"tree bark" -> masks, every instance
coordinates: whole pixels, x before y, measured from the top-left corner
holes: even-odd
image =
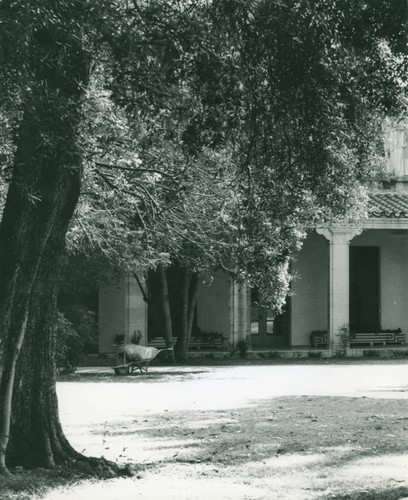
[[[158,272],[159,272],[161,287],[161,295],[163,311],[164,323],[164,336],[166,347],[173,347],[173,341],[172,322],[170,305],[169,298],[169,294],[167,278],[166,270],[163,266],[159,266]]]
[[[0,472],[7,473],[8,471],[6,463],[6,454],[10,432],[12,408],[13,387],[14,386],[16,366],[24,338],[27,324],[27,313],[14,343],[14,350],[9,360],[8,378],[4,381],[4,395],[0,401],[2,403],[0,420],[1,424],[0,433]]]
[[[162,335],[165,341],[166,348],[173,348],[172,328],[168,293],[167,280],[165,270],[161,270],[164,271],[164,278],[160,270],[160,278],[162,295],[161,300],[162,298],[163,315],[165,319],[165,327],[163,327],[160,317],[154,303],[151,299],[151,293],[146,291],[136,272],[133,273],[143,297],[143,299],[151,310],[151,316],[154,320],[159,331]],[[173,351],[167,351],[167,360],[170,360],[173,364],[175,361]]]
[[[77,138],[83,92],[88,80],[89,69],[88,58],[81,45],[81,35],[65,28],[64,19],[56,17],[61,24],[53,25],[51,21],[43,28],[33,32],[26,70],[31,82],[23,102],[23,114],[19,130],[12,176],[0,228],[0,329],[4,340],[3,367],[0,388],[0,473],[6,471],[6,466],[51,467],[58,464],[72,463],[103,464],[95,459],[86,459],[72,448],[65,437],[60,424],[56,391],[56,375],[54,358],[56,307],[59,270],[65,247],[65,237],[69,222],[78,200],[82,170]]]
[[[143,300],[152,311],[152,317],[159,331],[162,335],[165,340],[166,341],[166,333],[160,320],[158,312],[150,296],[151,294],[144,288],[142,283],[137,273],[133,272],[133,275],[135,279],[142,294]],[[171,347],[171,345],[168,345],[168,341],[166,343],[166,347]]]
[[[198,294],[198,276],[187,269],[181,269],[183,274],[181,291],[182,297],[181,303],[182,311],[181,327],[175,348],[175,352],[176,360],[183,363],[186,359],[190,343],[195,310]]]
[[[51,244],[46,253],[46,262],[41,267],[34,287],[35,299],[31,301],[31,305],[25,340],[17,365],[10,438],[7,460],[9,466],[21,465],[26,468],[40,467],[50,467],[82,458],[68,443],[63,433],[59,419],[57,398],[55,388],[55,330],[57,307],[58,276],[55,272],[60,251]]]
[[[0,270],[1,276],[0,317],[3,334],[5,338],[3,375],[0,386],[0,404],[12,398],[10,391],[14,390],[10,436],[17,436],[21,428],[17,422],[24,421],[27,425],[28,436],[25,456],[13,450],[16,440],[11,439],[7,448],[7,433],[1,432],[2,452],[1,459],[3,464],[4,452],[8,463],[27,465],[53,466],[54,460],[45,454],[45,445],[31,450],[36,456],[36,460],[27,459],[31,454],[28,450],[32,442],[48,441],[47,448],[51,447],[50,442],[53,438],[44,423],[37,425],[36,412],[49,413],[48,417],[58,427],[58,414],[53,396],[55,392],[55,379],[53,349],[53,332],[56,307],[55,297],[58,268],[63,253],[66,230],[78,198],[81,172],[79,157],[75,145],[76,128],[79,117],[78,103],[75,111],[75,98],[66,97],[50,103],[50,94],[40,89],[36,95],[36,102],[27,102],[20,130],[12,179],[8,194],[0,231]],[[52,143],[44,144],[43,138],[51,132],[43,123],[47,120],[55,126],[55,132],[62,134]],[[8,415],[3,410],[0,415],[1,429],[7,429]],[[19,343],[25,355],[19,359]],[[71,106],[69,121],[66,115]],[[17,362],[17,374],[13,373]],[[12,456],[20,460],[8,460]],[[81,99],[79,91],[76,100]]]
[[[188,319],[188,345],[191,338],[192,331],[195,312],[195,310],[198,298],[198,292],[199,286],[198,274],[194,273],[191,279],[190,286],[189,300]],[[186,349],[188,350],[189,344]]]

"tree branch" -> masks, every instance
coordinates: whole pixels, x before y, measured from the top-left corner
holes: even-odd
[[[95,164],[100,167],[115,170],[119,170],[146,173],[146,172],[153,173],[157,173],[172,179],[176,179],[176,177],[168,173],[161,170],[156,169],[142,168],[137,167],[139,168],[126,167],[117,165],[107,164],[100,162],[96,161]]]

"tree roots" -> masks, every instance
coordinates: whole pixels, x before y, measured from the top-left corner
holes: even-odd
[[[133,476],[134,472],[129,464],[121,466],[114,462],[109,461],[104,458],[85,457],[79,460],[74,460],[70,462],[69,466],[74,471],[87,475],[100,478],[129,477]]]
[[[109,479],[119,477],[132,477],[135,473],[135,467],[129,464],[120,465],[114,462],[109,461],[104,458],[87,457],[79,455],[80,458],[69,458],[63,463],[47,467],[34,467],[26,468],[16,465],[10,468],[4,467],[0,467],[0,477],[9,476],[31,470],[41,470],[57,471],[59,477],[64,477],[68,478],[73,476],[94,477],[101,479]]]
[[[1,466],[0,467],[0,477],[5,476],[11,476],[11,472],[9,471],[7,467]]]

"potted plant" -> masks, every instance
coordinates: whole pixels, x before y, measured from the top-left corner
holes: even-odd
[[[340,339],[341,344],[342,346],[343,354],[346,355],[350,345],[350,332],[349,325],[346,323],[338,329],[338,333],[336,334]]]
[[[241,358],[245,358],[250,345],[248,336],[246,336],[239,339],[236,344],[236,348],[238,349],[239,354]]]

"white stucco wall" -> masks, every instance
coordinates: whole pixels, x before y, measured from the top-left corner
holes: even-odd
[[[147,342],[147,304],[144,302],[142,294],[138,285],[133,276],[127,275],[125,278],[125,289],[127,290],[125,294],[126,299],[125,302],[125,330],[129,337],[135,332],[141,332],[142,336],[140,343],[144,346]]]
[[[313,330],[328,330],[328,290],[329,268],[329,245],[327,240],[323,236],[316,234],[314,231],[309,233],[293,265],[293,270],[296,277],[292,283],[292,290],[291,341],[291,346],[304,346],[310,344],[310,335]]]
[[[143,335],[142,344],[146,344],[147,322],[147,308],[137,284],[134,278],[128,274],[123,274],[117,279],[101,287],[99,291],[99,352],[103,353],[114,352],[115,348],[112,346],[115,335],[125,335],[125,339],[129,339],[133,332],[140,330]]]
[[[380,282],[381,310],[380,317],[382,329],[392,329],[401,328],[404,333],[408,334],[408,231],[398,230],[367,230],[352,240],[351,245],[362,246],[380,246]]]
[[[229,276],[222,272],[215,273],[213,284],[208,286],[203,284],[200,285],[197,309],[197,323],[202,332],[214,332],[221,333],[227,340],[229,337],[231,320],[230,303],[230,295],[231,289]]]
[[[385,138],[385,145],[387,156],[386,170],[392,175],[398,177],[403,177],[408,176],[408,129],[405,124],[395,125],[388,128]]]

